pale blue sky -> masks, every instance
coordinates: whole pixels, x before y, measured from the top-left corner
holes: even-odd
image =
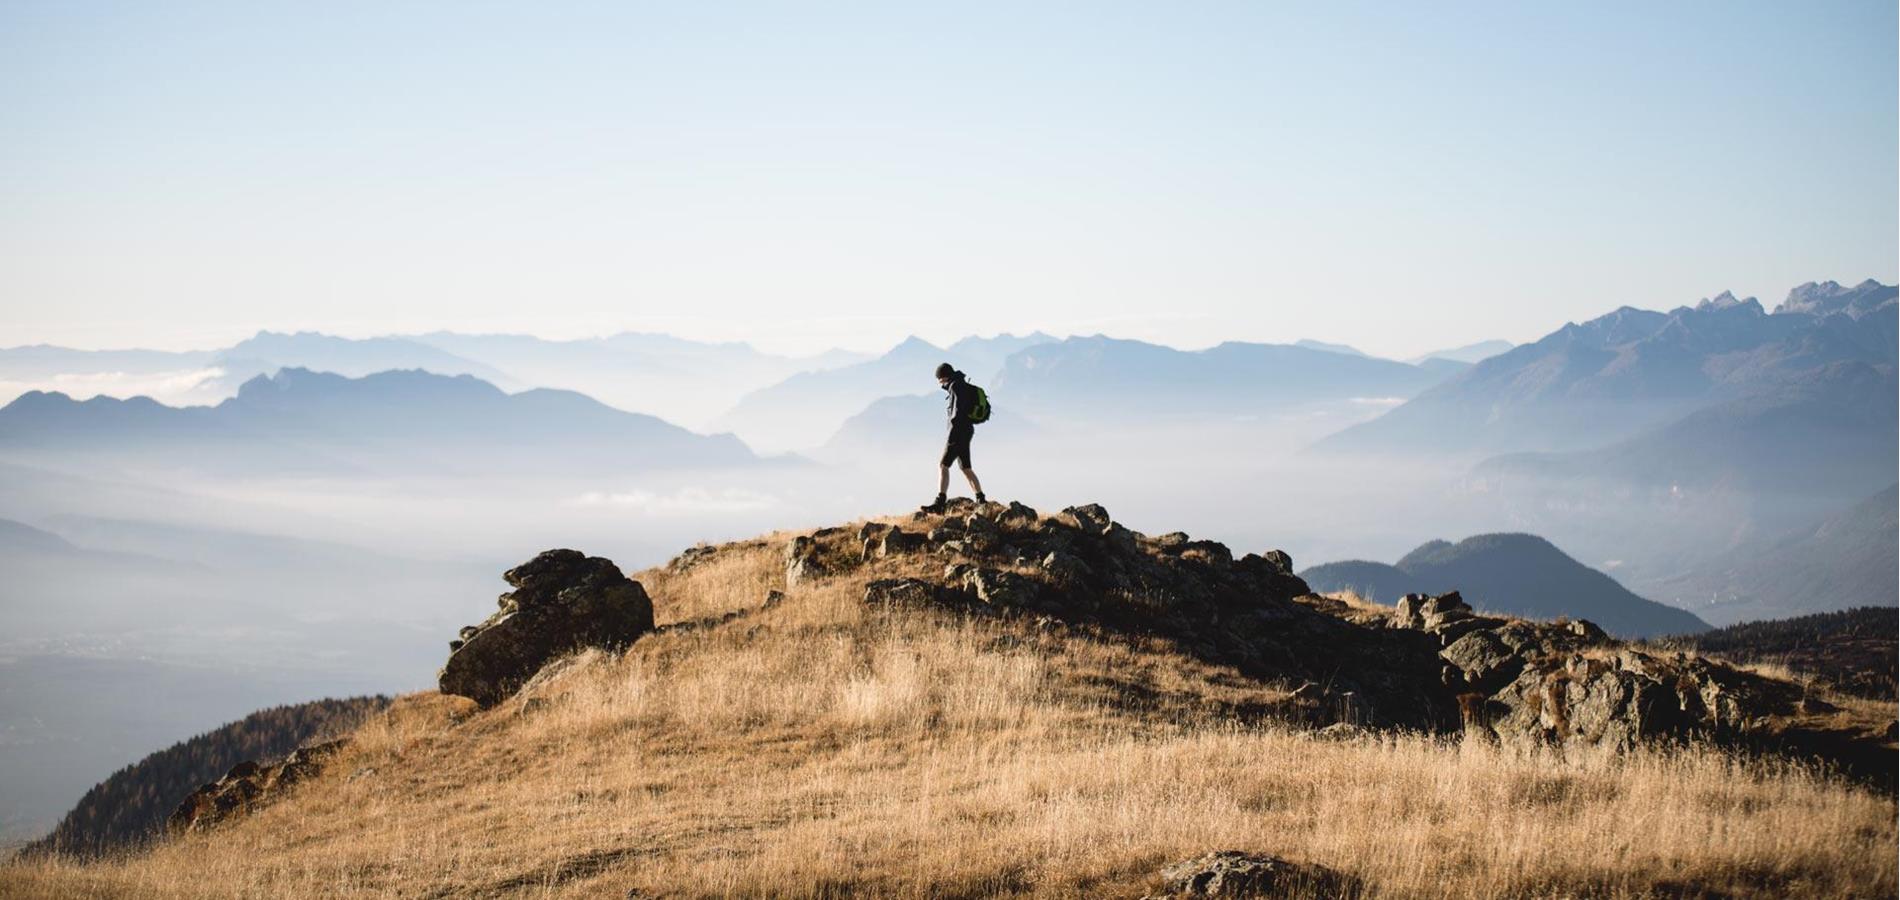
[[[1222,4],[862,4],[104,3],[0,3],[0,345],[211,347],[265,327],[367,334],[436,329],[523,331],[558,337],[637,329],[752,342],[786,352],[995,331],[1106,332],[1185,346],[1317,337],[1396,356],[1495,336],[1521,341],[1623,304],[1665,308],[1729,289],[1773,303],[1801,280],[1896,280],[1896,20],[1889,2]]]

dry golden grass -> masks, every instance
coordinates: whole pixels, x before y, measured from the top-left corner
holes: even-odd
[[[1158,646],[1049,634],[1024,624],[868,608],[860,602],[864,578],[900,574],[910,560],[790,589],[784,603],[716,627],[644,638],[624,657],[585,652],[498,708],[476,713],[460,699],[416,694],[360,731],[342,758],[291,798],[222,829],[107,862],[19,861],[0,870],[0,894],[71,897],[605,897],[637,889],[650,896],[1138,896],[1161,863],[1231,846],[1320,863],[1359,878],[1373,897],[1894,896],[1895,801],[1794,767],[1739,760],[1709,749],[1655,750],[1621,756],[1395,735],[1333,743],[1285,727],[1236,725],[1220,711],[1280,693]],[[781,587],[782,537],[681,573],[639,573],[668,622],[758,606],[766,590]]]

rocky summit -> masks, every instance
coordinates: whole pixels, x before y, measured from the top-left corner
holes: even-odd
[[[551,660],[584,647],[623,648],[654,627],[652,603],[640,583],[628,579],[611,561],[568,549],[548,550],[503,575],[514,590],[499,596],[498,611],[479,624],[462,628],[459,638],[450,642],[451,654],[438,676],[441,693],[467,697],[486,707],[506,698]]]
[[[1078,505],[1048,517],[1023,504],[957,500],[939,512],[794,534],[782,545],[783,581],[788,588],[853,575],[864,579],[863,603],[1023,621],[1046,635],[1118,639],[1160,639],[1210,664],[1231,667],[1246,678],[1289,688],[1284,701],[1232,711],[1240,717],[1303,723],[1333,738],[1379,728],[1531,739],[1539,742],[1631,748],[1646,740],[1699,740],[1824,757],[1848,770],[1879,779],[1885,760],[1882,734],[1830,724],[1799,686],[1708,660],[1655,651],[1615,639],[1587,620],[1543,622],[1477,613],[1456,593],[1404,596],[1392,607],[1356,605],[1312,593],[1282,550],[1243,553],[1178,531],[1151,537],[1125,528],[1100,504]],[[502,596],[497,614],[464,630],[441,674],[441,690],[490,706],[505,699],[550,661],[584,647],[619,648],[654,630],[652,605],[643,589],[607,560],[568,550],[549,550],[503,576],[516,590]],[[759,542],[689,549],[663,568],[679,573]],[[877,570],[920,560],[935,577],[876,577]]]

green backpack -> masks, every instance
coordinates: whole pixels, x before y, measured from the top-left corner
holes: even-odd
[[[991,413],[991,407],[986,392],[980,387],[971,385],[975,392],[976,399],[972,409],[967,414],[968,420],[972,423],[983,423],[989,420]]]

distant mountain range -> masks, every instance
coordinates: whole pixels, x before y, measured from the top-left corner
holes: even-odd
[[[1708,624],[1690,612],[1639,597],[1606,574],[1583,565],[1540,537],[1528,534],[1502,533],[1473,536],[1455,544],[1440,540],[1425,543],[1392,565],[1358,560],[1321,564],[1299,574],[1317,592],[1351,591],[1388,605],[1407,593],[1441,593],[1456,589],[1476,608],[1536,618],[1585,618],[1613,634],[1626,637],[1706,631]]]
[[[1032,417],[1049,420],[1086,418],[1113,423],[1209,416],[1238,419],[1277,412],[1297,404],[1410,397],[1446,375],[1430,368],[1306,346],[1230,342],[1200,351],[1182,351],[1160,345],[1098,336],[1070,338],[1026,349],[1008,357],[993,383],[993,396]]]
[[[1353,356],[1368,357],[1365,353],[1355,348],[1345,344],[1331,343],[1308,339],[1301,339],[1294,342],[1293,346]]]
[[[736,342],[707,343],[658,334],[626,333],[603,338],[556,341],[521,335],[467,335],[439,332],[415,336],[413,340],[460,356],[492,364],[527,385],[578,390],[617,408],[648,413],[691,428],[704,428],[747,392],[804,371],[819,371],[860,362],[868,356],[836,349],[810,357],[789,357],[761,352],[748,344]]]
[[[949,362],[975,382],[990,387],[993,373],[1009,355],[1054,339],[1035,333],[1024,336],[969,337],[943,349],[914,335],[874,359],[822,371],[804,372],[745,395],[730,411],[716,420],[716,427],[733,431],[753,446],[773,450],[800,449],[821,446],[848,419],[863,412],[873,402],[896,395],[937,391],[933,370],[942,362]]]
[[[1900,451],[1900,422],[1895,405],[1900,389],[1893,367],[1840,361],[1776,385],[1697,409],[1681,418],[1597,448],[1559,452],[1506,454],[1479,463],[1472,474],[1492,482],[1515,479],[1578,483],[1579,489],[1605,484],[1657,492],[1718,491],[1757,495],[1802,494],[1847,499],[1864,495],[1872,487],[1892,478]]]
[[[1442,360],[1472,364],[1511,350],[1515,346],[1509,341],[1494,339],[1474,343],[1458,347],[1435,351],[1406,360],[1414,364],[1422,364],[1430,360]]]
[[[363,473],[630,472],[647,468],[710,467],[749,464],[757,458],[731,435],[698,435],[648,415],[624,412],[570,391],[535,389],[512,395],[471,376],[447,376],[418,371],[390,371],[357,378],[293,368],[247,381],[236,396],[214,407],[171,408],[146,398],[74,400],[60,393],[31,392],[0,409],[0,457],[26,462],[93,460],[119,467],[180,467],[224,473]]]
[[[356,377],[392,370],[418,369],[441,375],[470,374],[512,393],[534,386],[579,390],[618,408],[656,415],[678,423],[700,428],[745,392],[802,371],[834,367],[863,359],[863,355],[837,349],[806,358],[766,354],[742,343],[708,343],[655,334],[625,333],[604,338],[558,341],[522,335],[465,335],[442,332],[409,336],[345,338],[311,332],[289,334],[265,331],[230,347],[216,350],[177,352],[141,350],[84,351],[43,345],[0,349],[0,387],[13,386],[15,394],[31,389],[126,397],[141,393],[172,405],[209,405],[233,395],[241,384],[258,375],[270,375],[283,368],[301,368]]]
[[[1896,571],[1900,571],[1900,527],[1897,523],[1896,505],[1900,500],[1893,485],[1816,524],[1772,539],[1751,541],[1674,578],[1664,580],[1649,590],[1718,623],[1777,618],[1864,605],[1890,607],[1900,604],[1900,587],[1896,587]]]
[[[940,393],[895,396],[878,399],[850,418],[812,455],[823,462],[843,462],[870,459],[900,459],[911,465],[928,465],[942,449],[946,427],[944,395]],[[997,409],[989,421],[978,427],[977,455],[986,455],[991,451],[1009,452],[1016,443],[1036,437],[1043,430],[1033,422],[1008,410]]]
[[[1580,325],[1570,324],[1540,340],[1490,357],[1374,420],[1347,429],[1320,443],[1325,451],[1380,451],[1403,446],[1408,452],[1493,454],[1516,451],[1566,451],[1603,447],[1667,425],[1698,410],[1761,393],[1786,392],[1821,382],[1893,379],[1896,335],[1896,289],[1870,280],[1848,288],[1832,282],[1801,285],[1770,315],[1754,299],[1740,300],[1727,293],[1665,313],[1625,308]]]

